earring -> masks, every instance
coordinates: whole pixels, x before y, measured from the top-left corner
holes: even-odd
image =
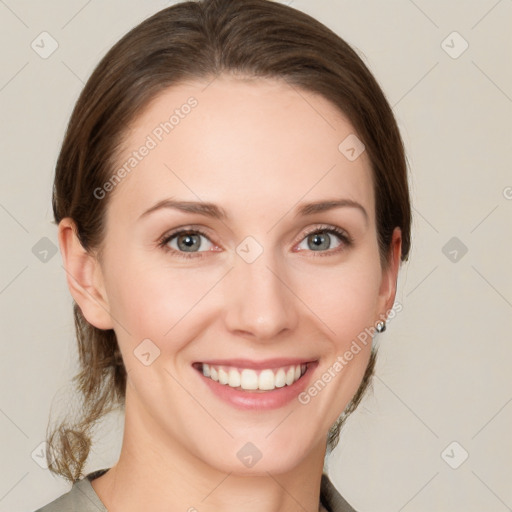
[[[386,325],[385,321],[379,321],[376,326],[376,330],[380,333],[385,331],[386,329]]]

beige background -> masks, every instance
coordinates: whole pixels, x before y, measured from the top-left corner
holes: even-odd
[[[380,355],[374,389],[348,423],[328,466],[330,477],[349,502],[360,512],[476,511],[499,512],[512,509],[512,411],[511,344],[512,281],[511,260],[512,178],[511,167],[512,73],[512,1],[370,0],[295,0],[288,3],[318,18],[354,46],[374,73],[392,105],[408,149],[414,210],[413,247],[410,262],[402,267],[397,298],[404,308],[380,337]],[[1,144],[0,226],[2,231],[0,290],[2,344],[0,416],[1,445],[0,512],[31,511],[67,491],[69,486],[38,465],[50,407],[64,405],[66,387],[74,373],[75,347],[70,299],[60,256],[50,251],[58,243],[49,205],[53,170],[68,118],[83,84],[108,48],[138,22],[170,3],[157,0],[54,0],[48,1],[0,0],[0,66]],[[113,429],[100,429],[87,471],[110,466],[117,459],[122,429],[121,418],[110,418]],[[44,60],[30,45],[45,30],[58,42],[57,50]]]

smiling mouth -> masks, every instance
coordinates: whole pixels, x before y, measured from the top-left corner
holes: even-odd
[[[238,390],[259,392],[268,391],[292,385],[296,382],[301,379],[308,369],[311,363],[305,363],[293,365],[287,365],[277,368],[259,369],[259,370],[222,365],[216,365],[204,363],[194,363],[193,367],[205,377],[221,384]]]

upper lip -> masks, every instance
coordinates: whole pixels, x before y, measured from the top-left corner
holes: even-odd
[[[219,366],[227,366],[252,369],[256,370],[261,369],[268,369],[305,364],[316,362],[314,359],[294,358],[278,358],[268,359],[260,361],[255,361],[241,358],[239,359],[225,359],[207,360],[194,363],[195,365],[204,364]]]

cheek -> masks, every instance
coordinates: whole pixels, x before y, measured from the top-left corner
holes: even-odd
[[[140,338],[150,338],[162,346],[159,342],[169,338],[180,328],[193,318],[195,310],[222,275],[223,273],[203,272],[190,268],[163,268],[156,265],[148,265],[146,261],[135,261],[124,260],[122,267],[118,267],[109,273],[108,290],[111,315],[128,331],[135,342]],[[123,337],[123,328],[119,332]]]
[[[381,276],[379,262],[369,254],[368,258],[363,258],[328,268],[317,269],[308,277],[301,279],[300,291],[298,294],[305,303],[325,325],[327,335],[338,342],[341,346],[348,343],[361,332],[375,322]]]
[[[111,314],[123,328],[117,329],[122,339],[129,332],[133,345],[148,337],[162,348],[172,339],[173,350],[179,350],[179,340],[188,338],[182,333],[185,328],[189,333],[196,330],[223,307],[223,299],[219,294],[221,289],[230,294],[229,286],[243,286],[228,279],[218,288],[227,269],[221,266],[184,264],[183,267],[152,264],[148,264],[149,258],[138,257],[124,258],[122,265],[109,265],[107,288]],[[298,311],[312,322],[317,324],[327,338],[336,342],[336,352],[342,351],[354,338],[374,321],[380,278],[379,260],[369,251],[362,251],[338,265],[311,264],[288,268],[283,279],[290,287],[294,294],[287,298],[285,292],[282,300],[293,300]]]

